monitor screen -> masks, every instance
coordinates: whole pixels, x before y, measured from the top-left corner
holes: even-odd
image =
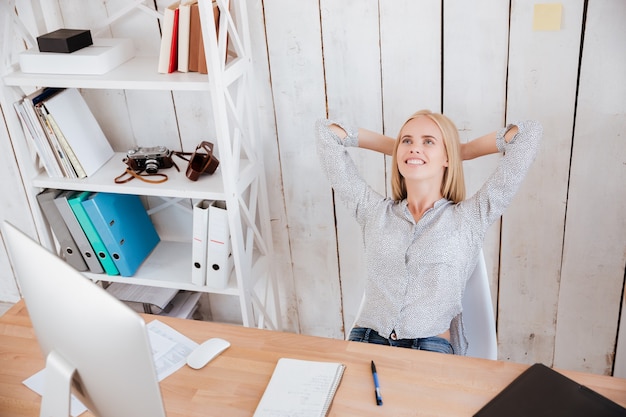
[[[15,275],[28,310],[36,336],[46,361],[45,376],[46,380],[40,416],[69,416],[70,391],[88,407],[93,414],[100,417],[136,417],[140,416],[165,417],[165,412],[155,369],[149,340],[144,321],[138,314],[81,274],[60,258],[40,245],[8,222],[3,223],[3,234]]]

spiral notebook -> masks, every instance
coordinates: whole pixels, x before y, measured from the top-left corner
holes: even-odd
[[[337,389],[341,381],[346,366],[340,363],[311,361],[287,358],[279,359],[268,384],[254,414],[254,417],[296,416],[303,417],[323,417],[327,415]]]

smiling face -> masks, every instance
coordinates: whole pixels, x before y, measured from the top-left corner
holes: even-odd
[[[409,117],[402,127],[394,148],[392,176],[391,182],[393,199],[399,201],[407,198],[407,184],[419,185],[420,181],[432,181],[432,187],[439,186],[443,197],[456,203],[462,201],[465,197],[465,186],[458,131],[453,122],[445,115],[427,110],[420,110]]]
[[[401,130],[396,152],[396,161],[398,169],[405,181],[433,181],[440,189],[445,171],[448,166],[448,158],[442,132],[434,121],[426,116],[419,116],[408,121]]]

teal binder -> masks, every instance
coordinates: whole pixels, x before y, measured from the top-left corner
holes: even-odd
[[[93,225],[81,202],[88,198],[91,193],[87,191],[75,193],[68,197],[68,201],[72,210],[98,258],[106,274],[111,275],[119,275],[119,271],[112,259],[106,247],[96,229]]]
[[[155,228],[139,197],[135,195],[99,192],[90,194],[87,198],[82,201],[82,205],[105,246],[111,256],[113,262],[122,276],[132,276],[157,245],[160,240]]]

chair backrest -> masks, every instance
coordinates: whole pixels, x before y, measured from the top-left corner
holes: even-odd
[[[481,248],[475,269],[467,282],[464,295],[462,300],[463,312],[463,321],[465,333],[469,345],[466,355],[473,357],[489,359],[497,359],[497,340],[495,319],[491,297],[489,281],[483,252]]]

